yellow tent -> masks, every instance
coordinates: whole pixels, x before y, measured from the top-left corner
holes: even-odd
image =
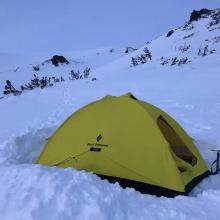
[[[196,147],[189,136],[185,132],[170,116],[161,110],[150,104],[137,99],[130,93],[119,97],[107,96],[80,109],[74,113],[68,118],[64,122],[51,137],[39,156],[36,163],[50,166],[69,167],[73,167],[80,170],[90,171],[111,182],[119,182],[122,187],[132,187],[141,192],[172,197],[181,194],[187,195],[195,185],[203,178],[209,174],[208,168]]]

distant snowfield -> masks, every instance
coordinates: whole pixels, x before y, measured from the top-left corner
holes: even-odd
[[[117,49],[112,53],[108,52],[111,48],[97,49],[79,53],[77,58],[70,53],[66,53],[68,57],[74,57],[70,66],[62,66],[58,68],[50,66],[43,67],[38,75],[64,75],[67,79],[67,73],[72,69],[83,68],[87,66],[92,67],[92,73],[90,78],[76,81],[66,81],[49,88],[23,92],[20,97],[8,96],[0,100],[0,212],[0,219],[8,220],[51,219],[65,220],[74,219],[178,219],[204,219],[218,220],[220,215],[220,175],[212,176],[202,181],[191,193],[189,197],[179,196],[173,199],[140,194],[133,189],[123,189],[117,184],[112,184],[100,179],[94,174],[76,170],[71,168],[65,169],[35,165],[34,161],[46,142],[46,140],[67,117],[79,108],[108,94],[115,95],[121,95],[127,92],[131,92],[138,98],[151,103],[166,111],[179,122],[193,139],[209,166],[216,156],[210,149],[220,149],[220,92],[219,88],[220,70],[220,43],[213,44],[216,52],[205,57],[197,57],[197,51],[202,41],[220,35],[219,29],[206,33],[202,27],[207,24],[207,20],[199,22],[194,31],[200,31],[199,36],[191,39],[189,43],[195,46],[187,56],[193,61],[183,66],[160,65],[160,57],[164,54],[170,57],[177,56],[186,56],[178,53],[176,49],[184,43],[179,41],[186,35],[186,31],[179,30],[169,39],[163,36],[149,45],[153,58],[151,62],[135,67],[130,67],[130,58],[142,52],[143,48],[125,56],[122,49]],[[10,60],[8,63],[9,70],[0,70],[0,87],[3,88],[6,79],[10,79],[17,88],[32,77],[33,73],[31,66],[23,64],[20,70],[14,72],[11,68]],[[92,81],[93,76],[98,80]]]

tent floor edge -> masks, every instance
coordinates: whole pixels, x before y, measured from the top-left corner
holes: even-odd
[[[110,183],[114,183],[118,182],[121,187],[123,188],[130,187],[128,188],[133,188],[143,194],[147,194],[154,195],[159,197],[163,196],[171,198],[174,198],[175,196],[182,195],[188,195],[184,192],[181,192],[158,186],[137,181],[122,178],[103,175],[98,174],[94,173],[102,179],[104,179],[110,182]]]
[[[209,170],[200,175],[194,178],[186,185],[185,190],[186,194],[188,195],[197,184],[202,181],[202,180],[212,174],[211,173]]]
[[[105,179],[107,180],[111,183],[116,183],[117,181],[122,188],[130,187],[128,188],[133,188],[143,194],[147,194],[154,195],[159,197],[163,196],[171,198],[173,198],[179,195],[183,195],[187,196],[198,183],[210,175],[210,171],[206,171],[206,172],[196,177],[186,185],[185,190],[185,192],[183,192],[177,191],[162,187],[137,181],[127,179],[116,177],[98,174],[95,174],[101,178],[101,179]]]

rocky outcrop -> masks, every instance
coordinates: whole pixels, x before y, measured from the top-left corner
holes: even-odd
[[[211,15],[209,14],[213,11],[212,10],[206,9],[202,9],[198,11],[196,10],[195,10],[191,13],[189,22],[192,23],[190,22],[196,21],[203,17],[205,15]]]
[[[50,61],[51,61],[54,66],[59,66],[59,64],[69,64],[69,61],[63,56],[58,55],[54,55],[51,59]]]

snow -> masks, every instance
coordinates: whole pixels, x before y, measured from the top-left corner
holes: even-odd
[[[4,201],[6,197],[8,202],[0,205],[0,215],[1,219],[99,219],[193,219],[216,219],[219,214],[219,198],[220,194],[215,185],[203,192],[201,188],[199,195],[189,197],[179,196],[174,199],[163,198],[147,195],[142,195],[132,189],[123,189],[117,184],[110,184],[106,181],[101,180],[93,174],[82,171],[78,171],[69,168],[65,169],[42,167],[35,165],[22,165],[18,166],[8,165],[3,168],[1,166],[0,193],[0,200]],[[212,180],[219,183],[220,179],[216,177],[211,177],[209,183],[211,186]]]
[[[4,96],[0,101],[0,192],[0,218],[5,220],[58,219],[66,220],[71,219],[207,219],[216,220],[220,214],[220,175],[211,176],[203,180],[191,193],[189,197],[179,196],[173,199],[141,194],[133,189],[123,189],[117,184],[111,184],[104,180],[99,179],[96,175],[83,171],[78,171],[72,168],[63,169],[54,167],[47,167],[33,164],[48,138],[67,117],[79,108],[108,94],[119,95],[130,91],[138,98],[154,104],[167,112],[179,122],[194,140],[209,167],[216,156],[210,149],[220,149],[220,123],[219,119],[220,111],[220,99],[219,80],[220,68],[219,64],[220,56],[220,41],[215,43],[211,40],[216,36],[220,36],[220,28],[210,32],[207,28],[210,18],[206,18],[194,23],[195,29],[187,31],[180,27],[168,38],[164,35],[134,52],[128,54],[124,54],[124,48],[115,48],[114,52],[110,53],[111,47],[78,52],[57,52],[71,61],[70,65],[55,67],[50,64],[41,67],[39,72],[33,71],[31,66],[42,63],[54,54],[38,54],[21,56],[10,54],[0,54],[2,62],[0,72],[0,92],[4,87],[6,79],[10,79],[17,89],[22,84],[29,81],[35,72],[40,76],[47,75],[64,76],[66,81],[45,89],[37,89],[23,92],[21,96]],[[131,57],[140,54],[145,46],[149,48],[152,53],[153,59],[145,64],[130,68]],[[70,69],[82,69],[87,66],[92,68],[91,78],[74,81],[67,80]],[[181,66],[160,65],[160,57],[190,57],[191,63]],[[196,55],[201,44],[206,45],[216,50],[214,54],[203,57]],[[185,43],[191,45],[190,51],[183,55],[177,48]],[[196,32],[191,38],[183,39],[187,35]],[[14,73],[14,68],[19,66],[18,70]],[[98,79],[92,82],[93,77]]]

